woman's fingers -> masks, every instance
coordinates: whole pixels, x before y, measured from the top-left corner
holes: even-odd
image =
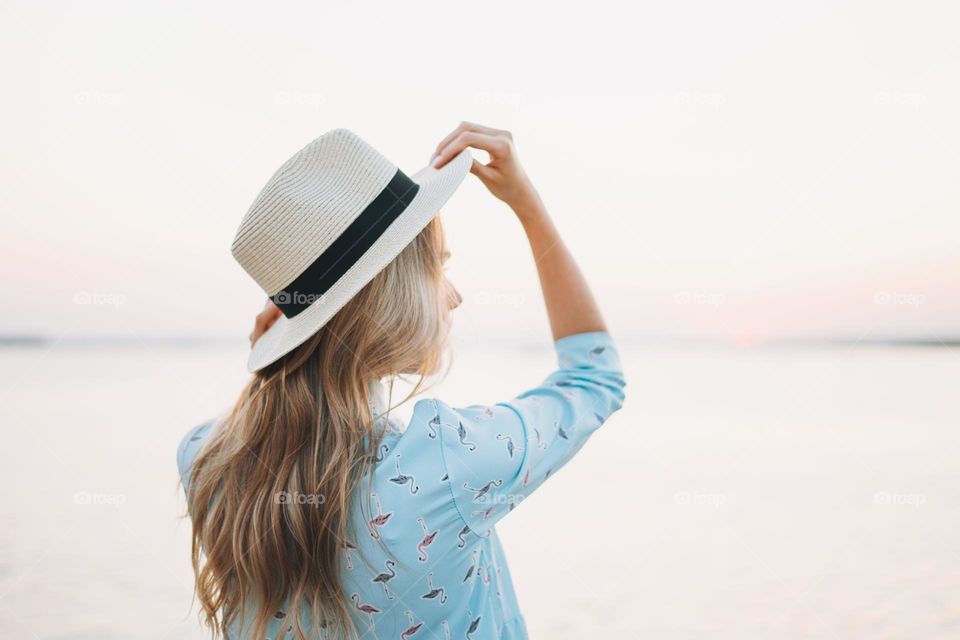
[[[512,135],[507,131],[484,126],[474,123],[464,121],[441,141],[437,146],[431,159],[432,164],[445,148],[455,139],[464,132],[472,132],[497,137],[504,137],[512,140]]]
[[[490,177],[488,172],[492,171],[477,159],[473,159],[470,171],[472,173],[485,182]]]
[[[465,130],[466,122],[461,122],[461,124],[448,134],[445,138],[440,141],[435,149],[431,159],[431,163],[450,142]]]
[[[256,316],[254,328],[249,337],[251,346],[274,324],[281,314],[280,310],[273,302],[268,300],[263,310]]]
[[[492,160],[504,160],[509,156],[512,144],[509,138],[470,131],[465,131],[460,133],[441,150],[432,164],[436,169],[441,167],[467,147],[471,147],[486,151],[490,154]]]

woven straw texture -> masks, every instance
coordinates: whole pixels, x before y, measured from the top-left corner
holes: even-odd
[[[390,181],[398,168],[352,132],[340,128],[327,133],[307,145],[285,163],[267,182],[242,220],[232,246],[232,255],[269,296],[281,291],[323,253]],[[469,151],[465,150],[438,171],[429,166],[410,176],[420,187],[412,202],[371,247],[323,296],[293,318],[281,317],[255,344],[248,361],[248,370],[255,371],[275,361],[304,342],[319,329],[351,298],[402,251],[430,221],[462,182],[473,161]]]

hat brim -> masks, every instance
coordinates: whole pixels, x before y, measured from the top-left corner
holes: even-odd
[[[303,343],[313,335],[355,295],[394,259],[425,228],[460,185],[471,167],[472,157],[469,150],[465,149],[441,168],[425,167],[410,177],[420,187],[409,205],[360,259],[318,300],[292,318],[282,316],[253,345],[247,364],[249,372],[255,372],[276,361]]]

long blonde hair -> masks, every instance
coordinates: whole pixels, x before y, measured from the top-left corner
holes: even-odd
[[[283,609],[282,630],[291,626],[296,637],[316,636],[321,627],[329,637],[352,637],[356,631],[349,602],[340,586],[340,554],[350,535],[350,511],[353,495],[370,469],[370,454],[378,447],[380,430],[374,428],[368,402],[369,381],[401,374],[420,375],[412,395],[420,389],[425,377],[440,371],[447,345],[442,263],[443,231],[436,217],[399,256],[341,309],[320,331],[286,357],[254,374],[236,404],[194,462],[188,504],[193,526],[192,560],[201,616],[215,638],[223,636],[238,622],[254,638],[265,637],[270,620]],[[301,617],[306,612],[313,619],[309,629],[302,628]],[[291,500],[290,496],[319,496],[318,500]]]

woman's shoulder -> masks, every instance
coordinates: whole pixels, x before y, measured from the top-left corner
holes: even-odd
[[[503,469],[503,473],[509,473],[520,459],[524,441],[519,413],[509,403],[454,405],[437,398],[426,398],[418,401],[414,406],[413,415],[405,431],[392,448],[411,464],[428,469],[446,479],[450,475],[460,476],[462,471],[472,477]]]
[[[439,479],[446,477],[446,463],[443,448],[450,437],[456,438],[460,423],[465,420],[461,412],[440,399],[434,398],[423,398],[415,402],[409,420],[398,428],[391,428],[386,431],[377,450],[373,454],[376,460],[378,472],[396,484],[401,484],[394,478],[426,477]],[[413,489],[414,485],[409,483],[407,489]]]
[[[451,439],[455,441],[462,440],[464,434],[480,428],[504,422],[511,422],[517,419],[515,411],[506,402],[487,405],[475,404],[464,406],[455,406],[440,399],[431,397],[418,400],[414,405],[412,415],[408,422],[401,431],[394,430],[393,434],[400,441],[406,440],[410,446],[421,445],[425,441],[441,444]]]

